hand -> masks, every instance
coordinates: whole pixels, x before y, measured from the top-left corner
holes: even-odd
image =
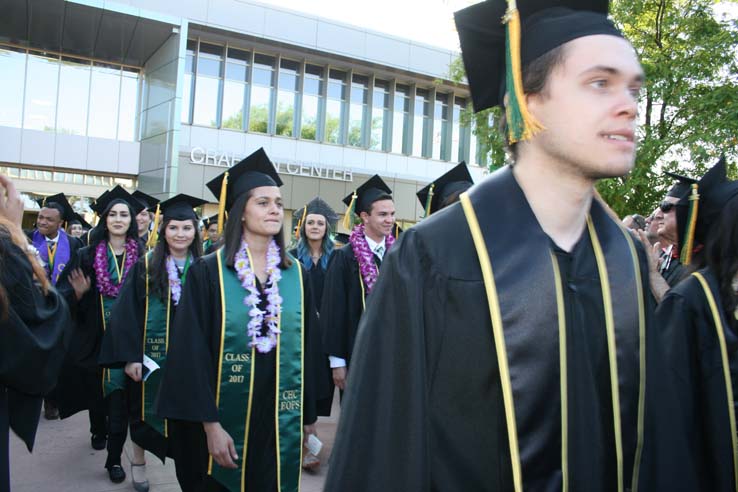
[[[125,373],[134,381],[139,383],[142,379],[142,367],[143,367],[142,363],[134,362],[128,362],[125,367]]]
[[[317,437],[316,427],[314,423],[309,425],[304,425],[303,428],[303,446],[307,446],[307,443],[310,435],[314,435]]]
[[[78,268],[71,271],[69,276],[69,280],[74,290],[76,299],[79,301],[89,289],[90,289],[91,285],[89,277],[85,276],[83,272]]]
[[[661,253],[661,242],[656,242],[652,247],[649,241],[646,234],[644,230],[638,230],[633,232],[635,232],[643,245],[647,253],[648,262],[649,266],[649,273],[658,272],[658,264],[660,259]]]
[[[207,443],[209,453],[219,466],[226,468],[237,469],[236,461],[238,460],[238,454],[236,453],[234,441],[230,436],[222,427],[219,422],[202,422],[207,436]]]
[[[22,224],[22,220],[24,207],[20,194],[16,189],[12,181],[6,176],[0,174],[0,186],[5,189],[5,193],[0,193],[0,214],[16,225],[20,228]]]
[[[336,387],[343,391],[345,390],[346,382],[347,371],[345,366],[343,367],[337,367],[332,369],[332,375],[334,383]]]

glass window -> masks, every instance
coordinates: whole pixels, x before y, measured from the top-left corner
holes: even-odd
[[[351,100],[349,112],[348,144],[354,146],[363,146],[364,122],[366,121],[368,97],[368,77],[361,75],[353,75],[351,89]]]
[[[108,65],[94,63],[92,69],[90,95],[90,106],[88,128],[88,135],[92,137],[115,139],[117,135],[118,115],[121,78],[121,72],[120,67],[112,67]]]
[[[389,104],[390,100],[389,89],[389,83],[385,81],[375,80],[372,101],[372,112],[370,142],[370,148],[374,150],[389,150],[385,136],[385,132],[389,118]]]
[[[424,89],[416,89],[413,130],[412,155],[422,157],[430,157],[431,153],[430,139],[431,113],[431,104],[429,91]]]
[[[254,132],[267,133],[269,132],[272,103],[272,96],[274,84],[274,76],[275,58],[273,57],[261,54],[255,54],[252,78],[249,130]]]
[[[222,122],[220,127],[239,130],[243,130],[244,110],[247,87],[246,83],[251,54],[249,52],[232,48],[228,48],[227,56],[226,71],[223,92]]]
[[[218,109],[221,85],[221,71],[223,63],[223,55],[224,47],[205,43],[200,43],[200,49],[198,53],[193,122],[194,124],[214,127],[218,127]]]
[[[26,54],[22,50],[6,47],[0,47],[0,72],[2,75],[0,78],[0,126],[7,126],[19,128],[22,126],[24,93],[26,69]]]
[[[91,66],[89,62],[63,57],[60,65],[59,92],[57,115],[57,132],[75,135],[86,135],[88,110],[88,104],[90,93],[90,78]]]
[[[325,136],[324,141],[332,143],[342,143],[341,129],[343,125],[343,109],[345,105],[346,91],[346,72],[335,70],[330,70],[327,92],[328,96],[326,103],[326,121]]]
[[[461,115],[466,106],[466,100],[459,98],[455,98],[453,107],[452,124],[451,147],[451,151],[450,160],[460,161],[465,160],[464,144],[467,128],[461,126],[460,121]]]
[[[277,100],[276,131],[276,135],[290,136],[294,136],[294,129],[295,121],[294,114],[296,106],[299,87],[300,63],[284,59],[280,61],[279,88]]]
[[[437,94],[434,106],[433,144],[432,155],[433,159],[446,160],[450,160],[450,154],[447,143],[449,134],[448,94]]]
[[[139,73],[137,69],[123,67],[121,75],[120,106],[118,125],[118,140],[136,141],[136,123],[138,111],[138,103]]]
[[[395,89],[392,134],[392,152],[397,153],[409,153],[407,144],[408,136],[408,128],[410,119],[409,115],[410,101],[410,90],[408,86],[397,84]]]
[[[191,122],[192,94],[194,81],[195,65],[195,56],[197,48],[197,41],[190,39],[187,41],[186,56],[183,90],[181,121],[188,124]]]
[[[306,64],[303,86],[301,114],[301,130],[300,135],[302,139],[315,140],[318,138],[317,132],[320,112],[320,101],[322,96],[323,86],[323,75],[324,71],[323,67]]]
[[[29,54],[28,58],[24,115],[24,128],[29,129],[53,131],[55,126],[59,64],[56,56],[46,56],[39,54]]]

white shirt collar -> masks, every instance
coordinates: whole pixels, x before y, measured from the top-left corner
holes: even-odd
[[[45,236],[45,238],[47,242],[50,241],[54,243],[57,243],[59,240],[61,234],[61,230],[60,229],[57,233],[56,237],[52,239],[47,236]]]
[[[382,241],[378,243],[376,242],[367,235],[365,233],[365,238],[372,252],[376,252],[377,248],[380,246],[385,247],[385,243],[386,239],[387,238],[383,237]]]

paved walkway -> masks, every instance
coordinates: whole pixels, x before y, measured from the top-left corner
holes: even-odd
[[[126,482],[116,485],[109,481],[104,465],[106,451],[96,451],[91,448],[87,413],[83,412],[63,421],[48,421],[41,417],[33,454],[29,454],[22,442],[11,432],[10,446],[11,466],[11,492],[97,492],[132,491],[129,460],[131,455],[130,440],[126,444],[123,462],[128,476]],[[318,436],[324,444],[320,457],[323,464],[317,473],[303,472],[301,492],[321,492],[327,471],[326,464],[332,448],[337,424],[339,409],[336,397],[332,411],[333,417],[320,417],[317,426]],[[155,456],[147,452],[147,472],[151,492],[180,492],[176,481],[173,462],[169,459],[164,466]]]

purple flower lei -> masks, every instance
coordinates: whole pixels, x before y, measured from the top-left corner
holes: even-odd
[[[376,281],[378,274],[378,270],[374,260],[374,254],[370,249],[365,236],[365,227],[363,223],[354,227],[350,236],[349,241],[359,264],[360,271],[364,282],[367,294],[370,293]],[[391,234],[385,238],[386,251],[388,251],[394,242],[394,238]]]
[[[125,259],[123,268],[122,277],[116,285],[110,277],[108,270],[108,259],[107,255],[108,247],[108,242],[104,240],[99,242],[95,251],[94,268],[96,276],[97,287],[99,291],[103,296],[115,298],[117,297],[127,275],[131,268],[138,259],[138,245],[136,239],[128,238],[125,245]]]
[[[279,319],[281,311],[282,299],[279,293],[278,283],[281,278],[279,248],[273,239],[268,246],[266,271],[268,278],[264,292],[267,294],[267,306],[265,312],[259,309],[260,294],[256,285],[256,277],[251,266],[247,243],[242,240],[241,247],[234,257],[234,266],[242,286],[248,293],[244,298],[244,304],[250,308],[249,312],[250,320],[248,324],[248,334],[251,338],[250,347],[255,347],[260,353],[269,353],[277,344],[278,335],[282,332],[279,328]],[[261,329],[265,320],[269,329],[266,335],[261,336]]]
[[[168,275],[168,279],[171,296],[175,306],[177,306],[181,297],[182,287],[180,276],[174,259],[171,255],[166,258],[166,268]]]

